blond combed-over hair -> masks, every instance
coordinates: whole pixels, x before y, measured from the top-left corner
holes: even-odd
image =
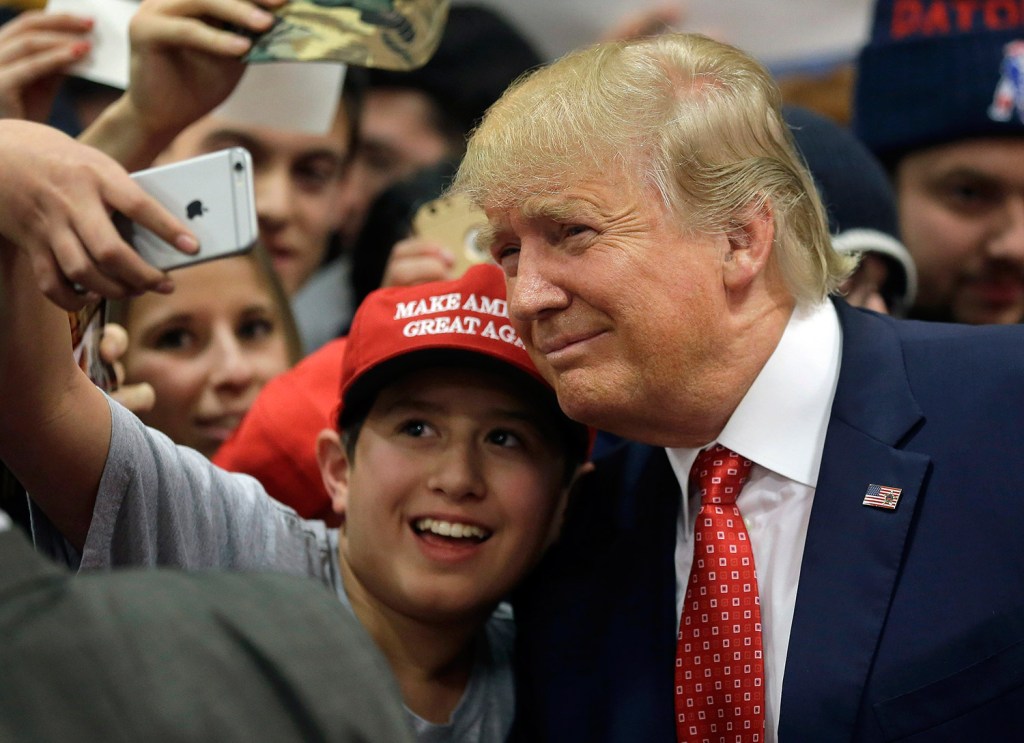
[[[761,210],[770,209],[774,222],[773,261],[796,300],[818,301],[838,287],[854,268],[854,260],[832,250],[823,205],[780,112],[781,98],[772,76],[761,64],[736,48],[697,34],[667,34],[647,39],[599,44],[574,52],[517,80],[489,110],[471,137],[453,187],[486,208],[516,208],[533,195],[553,195],[573,185],[609,174],[624,175],[638,187],[653,187],[685,228],[701,235],[733,232]]]

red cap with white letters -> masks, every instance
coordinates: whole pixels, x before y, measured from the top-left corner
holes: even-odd
[[[551,388],[540,375],[508,318],[504,275],[495,264],[474,265],[457,279],[411,286],[379,289],[369,294],[359,307],[352,321],[342,367],[341,394],[343,406],[352,406],[367,396],[373,396],[388,380],[407,370],[428,365],[457,351],[510,365],[529,375],[545,386]],[[478,359],[465,357],[472,364]]]
[[[538,390],[524,378],[524,390],[550,395],[552,404],[556,406],[553,390],[536,369],[516,331],[508,319],[505,282],[502,271],[494,264],[479,264],[471,267],[458,279],[412,286],[378,289],[367,296],[353,318],[342,363],[340,420],[344,426],[354,416],[365,414],[380,390],[399,376],[423,368],[446,365],[488,368],[506,372],[510,366],[543,386]],[[558,414],[574,429],[592,441],[594,432],[566,418],[558,409]]]

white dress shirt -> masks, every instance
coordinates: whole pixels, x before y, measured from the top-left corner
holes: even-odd
[[[795,604],[802,555],[840,363],[841,332],[834,306],[827,301],[812,306],[800,305],[794,311],[778,345],[729,420],[716,442],[752,460],[754,465],[737,501],[751,540],[759,588],[765,673],[766,741],[773,743],[777,738],[783,676]],[[693,535],[699,503],[691,503],[688,485],[689,472],[700,450],[696,449],[666,449],[668,457],[684,492],[676,543],[677,620],[681,613],[693,556]]]

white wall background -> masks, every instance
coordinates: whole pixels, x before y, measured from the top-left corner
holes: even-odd
[[[742,48],[776,71],[789,71],[795,68],[820,66],[851,58],[867,37],[873,0],[477,0],[500,10],[535,41],[541,53],[552,58],[595,38],[607,27],[630,14],[648,7],[673,4],[682,9],[685,19],[678,29],[703,32]]]

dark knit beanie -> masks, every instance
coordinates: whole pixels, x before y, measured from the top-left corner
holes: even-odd
[[[834,249],[842,253],[872,253],[881,257],[889,265],[889,277],[880,290],[892,314],[899,314],[913,304],[917,287],[916,267],[908,251],[899,239],[896,198],[887,174],[879,161],[847,128],[820,114],[798,106],[786,106],[783,110],[784,119],[789,125],[798,149],[809,169],[826,210]]]
[[[877,0],[870,39],[860,52],[854,98],[853,131],[880,158],[890,165],[909,151],[968,138],[1024,135],[1024,4],[1017,0]]]

